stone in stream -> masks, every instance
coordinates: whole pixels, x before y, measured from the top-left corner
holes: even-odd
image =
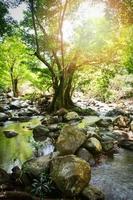
[[[122,115],[126,114],[121,110],[119,108],[115,108],[111,110],[106,113],[106,116],[111,117]]]
[[[66,156],[60,156],[53,159],[51,165],[51,176],[52,180],[56,183],[57,187],[62,191],[64,195],[69,196],[74,196],[79,194],[84,188],[84,187],[88,185],[91,178],[91,169],[89,164],[85,161],[73,155],[68,155]]]
[[[92,137],[90,138],[85,142],[84,147],[90,151],[91,152],[95,154],[103,152],[102,151],[102,147],[100,141],[95,138],[96,137]]]
[[[38,178],[38,175],[45,171],[49,166],[50,161],[51,159],[50,160],[50,155],[45,155],[47,156],[43,156],[36,158],[34,158],[25,162],[24,164],[23,162],[22,169],[23,174],[27,174],[29,177],[29,178],[33,179],[34,178]]]
[[[129,150],[133,150],[133,140],[127,140],[129,139],[125,140],[121,140],[119,143],[120,146],[124,148]]]
[[[69,112],[64,116],[64,120],[67,121],[76,120],[80,120],[81,118],[77,113],[73,111],[74,112]]]
[[[7,138],[11,138],[17,136],[19,134],[17,132],[13,131],[9,131],[7,130],[6,132],[6,130],[3,132],[4,134]]]
[[[4,113],[0,112],[0,122],[4,122],[8,120],[8,115]]]
[[[10,109],[20,109],[21,108],[21,104],[20,100],[16,99],[10,103]]]
[[[82,190],[82,195],[87,199],[85,200],[89,199],[87,200],[104,200],[105,198],[105,197],[102,191],[98,188],[94,186],[90,185],[86,187],[85,187],[83,191]]]
[[[33,137],[35,141],[41,141],[46,139],[49,135],[49,130],[46,126],[42,125],[40,125],[36,126],[33,130]]]
[[[105,141],[107,142],[102,142],[102,147],[105,152],[109,152],[113,150],[114,148],[114,142],[112,141]]]
[[[97,116],[88,116],[90,117],[86,117],[78,124],[78,128],[82,129],[86,129],[86,131],[89,127],[90,126],[95,126],[97,122],[101,120],[101,118]]]
[[[131,119],[129,117],[120,115],[121,116],[119,116],[114,120],[113,124],[114,126],[118,126],[120,128],[125,128],[130,126]]]
[[[83,131],[80,130],[76,127],[70,125],[66,125],[66,127],[65,125],[61,131],[56,143],[56,147],[58,151],[59,151],[61,155],[74,154],[78,149],[85,141],[86,140],[86,136]]]
[[[95,162],[93,155],[85,148],[79,148],[79,149],[76,153],[77,156],[82,159],[88,162],[90,162],[88,163],[92,166],[94,166]]]
[[[112,123],[112,119],[110,118],[105,117],[103,118],[102,118],[97,122],[96,123],[97,126],[102,127],[107,127],[111,125]]]

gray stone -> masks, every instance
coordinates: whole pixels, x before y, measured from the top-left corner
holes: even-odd
[[[88,162],[91,158],[92,159],[93,156],[92,155],[88,150],[84,148],[80,148],[76,153],[77,156],[84,160]]]
[[[7,138],[11,138],[17,136],[19,134],[17,132],[13,131],[5,131],[3,132],[4,134]]]
[[[0,112],[0,122],[4,122],[8,120],[8,115],[7,115],[4,113]]]
[[[49,130],[46,126],[42,125],[40,125],[36,126],[33,130],[33,137],[35,141],[41,141],[46,139],[49,135]]]
[[[97,116],[88,116],[90,117],[86,117],[80,122],[82,123],[79,123],[78,127],[81,129],[86,129],[90,126],[92,126],[96,125],[97,122],[101,120],[101,118]]]

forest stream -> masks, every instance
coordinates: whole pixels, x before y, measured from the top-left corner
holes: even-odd
[[[133,177],[133,164],[132,166],[133,160],[132,151],[125,150],[120,148],[118,153],[114,154],[113,157],[109,158],[103,159],[100,165],[97,166],[92,168],[92,174],[91,183],[96,186],[100,188],[104,193],[105,195],[105,199],[110,200],[131,200],[133,196],[133,181],[132,183]],[[23,162],[32,157],[33,149],[33,148],[30,143],[30,141],[32,137],[32,131],[28,128],[31,127],[35,127],[35,126],[40,124],[40,121],[41,117],[34,117],[28,122],[9,122],[9,121],[5,123],[5,126],[0,129],[0,168],[2,168],[11,173],[11,169],[15,166],[21,166]],[[11,139],[5,137],[2,133],[5,130],[13,130],[19,133],[19,135],[18,136]],[[46,149],[47,152],[51,152],[51,146],[47,146]]]

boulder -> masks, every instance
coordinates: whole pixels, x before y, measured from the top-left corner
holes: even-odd
[[[0,112],[0,122],[4,122],[8,120],[8,115],[7,115],[4,113]]]
[[[13,131],[7,131],[9,130],[3,132],[4,134],[7,138],[11,138],[17,136],[19,134],[17,132]]]
[[[42,125],[40,125],[36,126],[33,130],[33,137],[35,141],[41,141],[46,139],[49,135],[49,130],[46,126]]]
[[[89,126],[93,126],[96,125],[97,122],[101,120],[101,118],[97,116],[88,116],[90,117],[86,117],[80,122],[82,123],[79,123],[78,127],[81,129],[88,129]]]
[[[100,153],[102,151],[102,147],[100,141],[95,138],[96,137],[92,137],[88,139],[84,145],[86,149],[88,149],[90,152],[95,153]]]
[[[104,200],[105,198],[105,197],[102,191],[96,187],[91,185],[90,185],[86,187],[85,187],[83,191],[82,190],[82,194],[86,199],[91,200]]]
[[[111,125],[112,125],[112,119],[107,117],[105,117],[101,119],[97,122],[96,121],[96,125],[101,127],[105,127],[105,128]]]
[[[69,155],[65,156],[59,156],[52,160],[51,171],[51,176],[52,180],[56,183],[57,187],[62,191],[64,195],[69,196],[73,196],[77,195],[83,190],[85,186],[87,186],[90,180],[91,176],[91,169],[88,163],[85,161],[73,155]]]
[[[125,128],[130,126],[131,119],[126,116],[123,116],[122,115],[118,116],[114,121],[113,124],[114,126],[118,126],[120,128]]]
[[[60,155],[73,154],[78,150],[78,149],[85,141],[86,140],[86,136],[83,131],[80,130],[76,127],[69,125],[65,125],[67,126],[64,126],[60,133],[60,134],[57,140],[56,145],[57,150],[62,154]]]
[[[93,158],[92,154],[85,148],[80,148],[76,153],[77,156],[84,160],[88,162],[89,160]]]
[[[79,115],[75,112],[69,112],[64,116],[64,120],[67,121],[76,120],[80,120],[81,119]]]
[[[102,147],[105,152],[109,152],[113,150],[114,148],[114,142],[112,141],[105,141],[107,142],[102,142]]]
[[[46,155],[48,156],[43,156],[29,160],[24,163],[23,163],[22,167],[22,171],[24,174],[28,174],[29,178],[31,177],[31,179],[36,178],[37,178],[39,174],[43,172],[49,167],[50,159],[50,155]]]

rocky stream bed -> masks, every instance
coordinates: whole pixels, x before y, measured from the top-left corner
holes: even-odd
[[[52,199],[60,198],[75,199],[87,199],[94,200],[98,199],[115,200],[132,200],[133,194],[133,156],[132,152],[133,148],[133,100],[121,101],[119,103],[109,104],[102,103],[92,99],[89,100],[80,96],[73,99],[77,105],[85,109],[83,113],[81,110],[72,111],[68,111],[63,108],[52,115],[49,115],[43,110],[39,108],[38,103],[33,103],[27,100],[23,100],[19,98],[13,98],[6,94],[1,94],[0,99],[0,189],[0,199],[40,199],[38,193],[31,196],[31,189],[34,179],[38,179],[41,173],[48,169],[48,176],[53,180],[55,189],[49,193]],[[20,191],[26,192],[25,196],[21,195]],[[47,107],[47,98],[43,98],[45,103]],[[15,191],[19,192],[17,194],[11,193]],[[48,198],[48,194],[46,198],[42,197],[42,199]]]

